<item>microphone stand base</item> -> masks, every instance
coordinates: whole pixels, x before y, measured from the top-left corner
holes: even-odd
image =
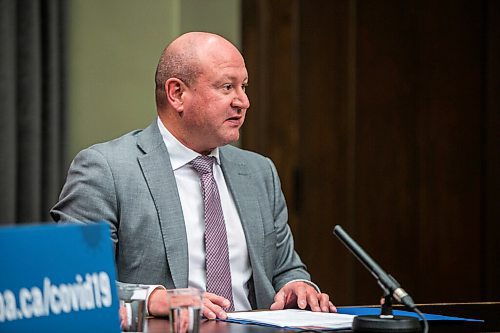
[[[413,317],[405,316],[394,316],[391,318],[382,318],[377,315],[363,315],[359,316],[356,316],[353,321],[353,331],[356,332],[422,332],[422,327],[418,319]]]

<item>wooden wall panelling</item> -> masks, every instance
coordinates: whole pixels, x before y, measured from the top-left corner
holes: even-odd
[[[499,241],[499,156],[498,151],[499,111],[499,8],[495,0],[416,1],[356,0],[283,0],[277,1],[243,0],[243,45],[251,82],[249,92],[252,104],[243,133],[243,146],[268,155],[276,162],[289,205],[296,246],[316,281],[331,295],[337,304],[363,304],[376,302],[381,293],[373,279],[330,233],[334,224],[341,224],[388,272],[392,273],[419,302],[449,301],[498,300],[500,271],[498,263]]]
[[[416,139],[415,119],[416,115],[415,102],[417,98],[415,79],[418,71],[415,54],[417,49],[415,25],[416,15],[411,2],[377,1],[358,1],[357,25],[356,120],[356,224],[359,241],[378,263],[399,280],[409,292],[415,289],[414,277],[419,268],[415,265],[418,254],[418,213],[415,206],[417,186]],[[373,277],[365,272],[364,267],[356,267],[356,282],[357,290],[355,302],[363,304],[376,302],[381,296],[381,290],[374,284]]]
[[[250,84],[248,90],[251,105],[242,134],[242,140],[245,148],[270,156],[278,168],[284,193],[289,206],[290,224],[294,231],[297,227],[297,221],[293,188],[297,168],[299,128],[297,106],[297,40],[298,36],[295,30],[297,26],[297,9],[295,0],[279,0],[273,1],[258,0],[254,1],[243,1],[243,22],[245,33],[243,37],[243,50],[247,63]]]
[[[419,107],[418,112],[419,162],[419,225],[421,253],[418,278],[419,284],[418,293],[423,302],[480,300],[482,255],[480,251],[481,231],[481,129],[482,107],[482,64],[483,55],[482,2],[463,1],[418,1],[419,19]]]
[[[313,3],[304,0],[300,2],[300,64],[299,97],[300,137],[298,149],[300,151],[301,201],[298,248],[310,271],[323,290],[329,293],[337,304],[350,304],[354,293],[353,265],[357,264],[352,256],[332,233],[334,225],[340,224],[347,230],[353,229],[352,203],[346,194],[352,186],[349,164],[351,141],[354,137],[350,130],[349,119],[354,111],[347,84],[350,66],[348,38],[353,8],[348,1],[317,1]]]
[[[500,202],[500,104],[500,2],[495,0],[486,1],[484,17],[486,22],[485,33],[487,38],[485,42],[486,53],[484,66],[485,80],[485,112],[483,120],[484,139],[484,155],[483,160],[484,166],[482,183],[484,192],[483,199],[484,219],[485,223],[483,231],[484,277],[482,284],[482,294],[484,300],[500,300]]]

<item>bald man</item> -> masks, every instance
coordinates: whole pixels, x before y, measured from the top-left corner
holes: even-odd
[[[166,288],[196,287],[205,290],[203,315],[209,319],[226,318],[226,311],[257,309],[309,308],[314,311],[332,312],[336,311],[327,294],[321,293],[311,280],[304,265],[294,250],[293,238],[287,222],[287,210],[278,175],[271,159],[229,145],[237,140],[250,103],[245,92],[248,76],[243,57],[235,46],[219,35],[192,31],[177,38],[163,50],[156,72],[156,100],[158,116],[147,129],[134,131],[112,141],[95,145],[80,152],[72,163],[58,203],[50,210],[54,220],[81,223],[104,220],[109,224],[115,249],[118,279],[122,282],[153,285],[148,298],[148,313],[158,316],[167,315]],[[228,273],[229,279],[212,277],[208,267],[213,246],[208,235],[210,223],[205,213],[213,206],[206,206],[204,183],[194,160],[211,160],[209,168],[216,188],[221,234],[225,236],[216,241],[215,252],[224,253],[218,261],[226,263],[227,269],[218,269]],[[212,290],[214,284],[225,284],[226,295]]]

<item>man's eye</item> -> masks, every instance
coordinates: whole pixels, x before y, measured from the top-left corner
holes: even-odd
[[[233,86],[230,84],[225,84],[224,86],[223,84],[223,89],[228,91],[232,89]]]
[[[246,91],[246,90],[248,86],[248,84],[243,84],[242,86],[242,90],[245,91]]]

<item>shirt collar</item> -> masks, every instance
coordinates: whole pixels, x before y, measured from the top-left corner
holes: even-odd
[[[173,136],[163,124],[159,117],[157,119],[157,123],[164,142],[167,148],[169,154],[172,167],[173,170],[177,170],[190,162],[195,158],[202,155],[185,146]],[[219,149],[218,147],[211,151],[209,155],[215,157],[216,163],[220,165]]]

